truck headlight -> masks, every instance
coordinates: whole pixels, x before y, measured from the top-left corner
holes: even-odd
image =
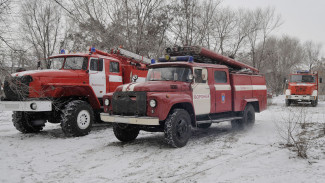
[[[285,95],[291,95],[291,90],[289,89],[287,89],[285,93]]]
[[[151,99],[149,103],[152,108],[156,107],[157,103],[156,100],[152,99],[152,101]]]
[[[32,103],[30,106],[32,110],[36,110],[37,108],[37,104],[36,103]]]
[[[318,93],[317,89],[316,91],[315,89],[312,93],[312,97],[313,96],[317,97]]]
[[[104,103],[107,107],[110,103],[109,99],[105,99]]]

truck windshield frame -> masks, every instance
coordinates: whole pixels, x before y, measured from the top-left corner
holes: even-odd
[[[170,67],[160,67],[150,68],[148,72],[146,81],[173,81],[190,82],[192,81],[190,75],[193,75],[192,68],[188,67],[172,66],[168,66]]]
[[[313,75],[291,75],[290,78],[290,82],[293,83],[315,83],[315,76]]]
[[[63,69],[72,70],[86,70],[87,65],[88,63],[88,59],[87,57],[77,56],[75,57],[66,57],[64,64],[64,65]]]
[[[57,58],[52,58],[49,60],[50,62],[49,68],[52,69],[61,69],[63,65],[64,61],[64,57],[55,57]]]

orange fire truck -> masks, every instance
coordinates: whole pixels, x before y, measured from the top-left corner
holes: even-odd
[[[286,106],[290,106],[291,104],[295,104],[299,102],[311,102],[312,107],[316,107],[318,103],[318,88],[319,82],[321,83],[322,82],[322,78],[318,79],[318,73],[316,72],[302,71],[297,71],[297,73],[291,74],[290,74],[288,82],[288,88],[286,91],[286,98],[285,100]]]
[[[224,121],[231,121],[232,128],[241,129],[251,127],[255,121],[255,112],[260,112],[266,109],[267,105],[267,95],[266,84],[264,76],[258,74],[258,70],[252,67],[198,46],[191,46],[189,47],[183,47],[167,48],[165,58],[160,58],[158,63],[150,65],[146,82],[142,83],[132,83],[119,86],[114,93],[109,93],[104,96],[104,113],[101,113],[101,119],[105,122],[113,123],[113,128],[115,136],[121,141],[130,141],[135,139],[138,135],[140,130],[159,132],[164,132],[166,142],[174,147],[182,147],[186,145],[191,135],[192,127],[209,128],[212,123],[216,123]]]
[[[60,54],[49,57],[48,69],[42,70],[34,70],[15,73],[6,78],[4,85],[5,98],[0,103],[0,111],[13,111],[12,120],[16,129],[24,133],[34,133],[42,130],[46,122],[55,123],[61,123],[62,129],[66,136],[83,136],[90,132],[92,125],[96,118],[99,120],[99,112],[103,109],[102,104],[103,95],[108,92],[113,92],[117,86],[134,81],[140,82],[144,82],[148,71],[147,66],[152,61],[148,59],[120,48],[113,50],[109,53],[91,48],[88,53],[81,53],[65,54],[63,49]]]

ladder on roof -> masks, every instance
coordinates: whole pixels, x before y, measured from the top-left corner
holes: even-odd
[[[259,73],[258,69],[243,63],[235,60],[229,57],[227,57],[217,53],[205,48],[198,46],[185,46],[183,47],[178,46],[171,48],[166,48],[164,52],[170,56],[184,56],[186,55],[193,56],[195,61],[200,63],[204,63],[219,64],[225,65],[236,70],[248,69],[255,73]]]
[[[122,55],[133,59],[144,63],[146,64],[150,64],[151,63],[151,59],[147,58],[142,56],[126,50],[121,48],[117,48],[115,51],[118,53],[120,53]]]

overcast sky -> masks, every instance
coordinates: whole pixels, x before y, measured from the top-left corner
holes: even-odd
[[[277,13],[281,15],[283,23],[274,34],[278,35],[287,34],[287,35],[299,38],[303,42],[309,40],[322,44],[322,56],[325,57],[325,20],[324,22],[325,14],[325,0],[223,0],[223,6],[228,6],[234,8],[240,8],[240,7],[252,9],[259,7],[263,8],[269,6],[274,7]]]

